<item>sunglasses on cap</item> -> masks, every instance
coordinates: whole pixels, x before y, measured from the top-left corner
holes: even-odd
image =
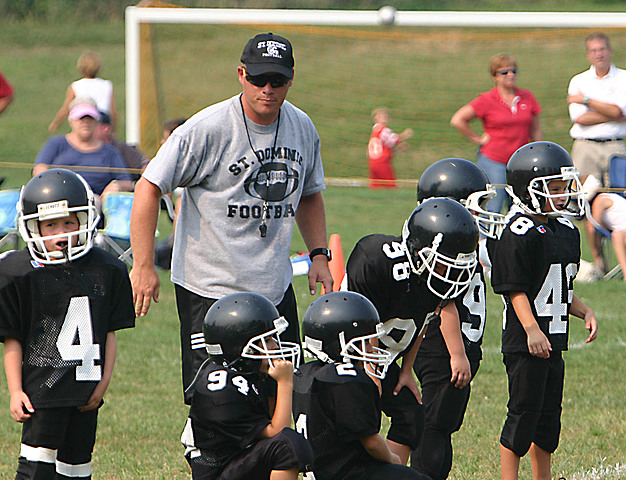
[[[505,76],[509,74],[509,73],[514,74],[518,73],[516,68],[511,68],[509,69],[498,71],[496,71],[496,74],[499,75]]]
[[[272,88],[279,88],[284,86],[288,83],[290,79],[284,75],[278,74],[249,75],[244,67],[244,75],[247,81],[251,84],[257,87],[263,87],[269,83]]]

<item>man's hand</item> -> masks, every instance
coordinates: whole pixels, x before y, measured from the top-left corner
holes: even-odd
[[[316,294],[317,283],[322,283],[323,286],[326,293],[329,293],[333,291],[333,279],[328,266],[328,260],[322,255],[318,255],[313,258],[308,274],[309,285],[311,296]]]
[[[135,312],[136,316],[146,316],[152,299],[157,304],[158,302],[160,283],[160,279],[154,266],[140,267],[135,263],[129,274],[133,292],[133,302],[135,306]]]

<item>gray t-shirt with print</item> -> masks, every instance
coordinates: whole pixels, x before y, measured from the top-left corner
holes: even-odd
[[[279,304],[293,277],[289,255],[296,210],[301,197],[317,193],[325,188],[318,133],[309,117],[302,111],[285,100],[281,108],[278,132],[274,149],[277,122],[267,126],[258,125],[246,117],[248,140],[239,95],[201,110],[174,131],[149,164],[143,176],[166,193],[183,186],[182,203],[175,234],[171,277],[173,282],[197,294],[210,298],[220,298],[227,294],[244,291],[262,294],[275,304]],[[265,216],[266,237],[259,234]]]

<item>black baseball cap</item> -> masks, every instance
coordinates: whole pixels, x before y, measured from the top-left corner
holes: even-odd
[[[244,49],[240,60],[246,67],[247,72],[251,75],[261,75],[267,73],[279,73],[289,78],[293,77],[294,58],[291,44],[286,38],[270,33],[260,34],[249,40]]]

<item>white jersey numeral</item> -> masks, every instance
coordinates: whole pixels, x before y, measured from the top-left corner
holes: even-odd
[[[71,297],[67,312],[56,343],[57,348],[61,357],[64,361],[78,361],[82,363],[76,366],[76,381],[101,381],[101,366],[95,364],[95,361],[100,359],[100,351],[99,344],[94,344],[92,322],[89,304],[89,297]],[[78,337],[78,343],[74,342]]]
[[[417,327],[412,319],[407,319],[393,318],[384,322],[383,326],[385,333],[380,337],[380,341],[384,344],[394,357],[398,355],[407,348],[417,333]],[[397,341],[390,335],[393,331],[397,331],[401,332],[401,337]]]
[[[307,439],[308,439],[307,421],[307,417],[305,413],[300,413],[295,423],[296,431],[301,434]]]
[[[485,324],[486,315],[485,286],[479,273],[475,273],[463,299],[463,303],[469,311],[471,315],[480,319],[479,328],[474,328],[471,322],[464,321],[461,325],[462,330],[465,336],[472,342],[478,342],[482,336]]]
[[[405,251],[401,243],[398,242],[384,243],[382,246],[383,253],[390,259],[395,259],[405,257]],[[408,279],[411,273],[410,265],[408,261],[400,262],[393,265],[393,276],[395,281],[403,281]]]
[[[227,371],[223,370],[217,370],[209,373],[207,377],[207,389],[211,391],[218,391],[224,389],[227,383],[228,375]],[[238,391],[244,395],[248,395],[249,389],[249,381],[242,376],[236,376],[231,379],[232,384],[236,387]]]
[[[391,242],[391,244],[386,243],[382,245],[382,249],[386,256],[391,259],[395,259],[401,257],[405,255],[405,251],[400,242]]]
[[[298,433],[304,436],[304,438],[308,439],[307,421],[307,417],[305,413],[300,413],[295,423],[295,428]],[[303,480],[317,480],[313,472],[307,472],[303,474]]]
[[[528,218],[524,217],[520,217],[509,227],[512,232],[518,235],[523,235],[527,233],[530,229],[534,227],[534,223]]]
[[[549,328],[549,334],[562,334],[567,332],[567,308],[573,299],[573,280],[577,273],[577,264],[569,264],[562,270],[561,264],[551,264],[542,286],[534,301],[534,306],[539,317],[550,317]],[[567,298],[563,299],[563,279],[567,287]]]
[[[354,370],[354,366],[351,364],[347,364],[343,363],[345,364],[340,364],[336,365],[336,370],[338,375],[343,376],[356,376],[357,372]]]

